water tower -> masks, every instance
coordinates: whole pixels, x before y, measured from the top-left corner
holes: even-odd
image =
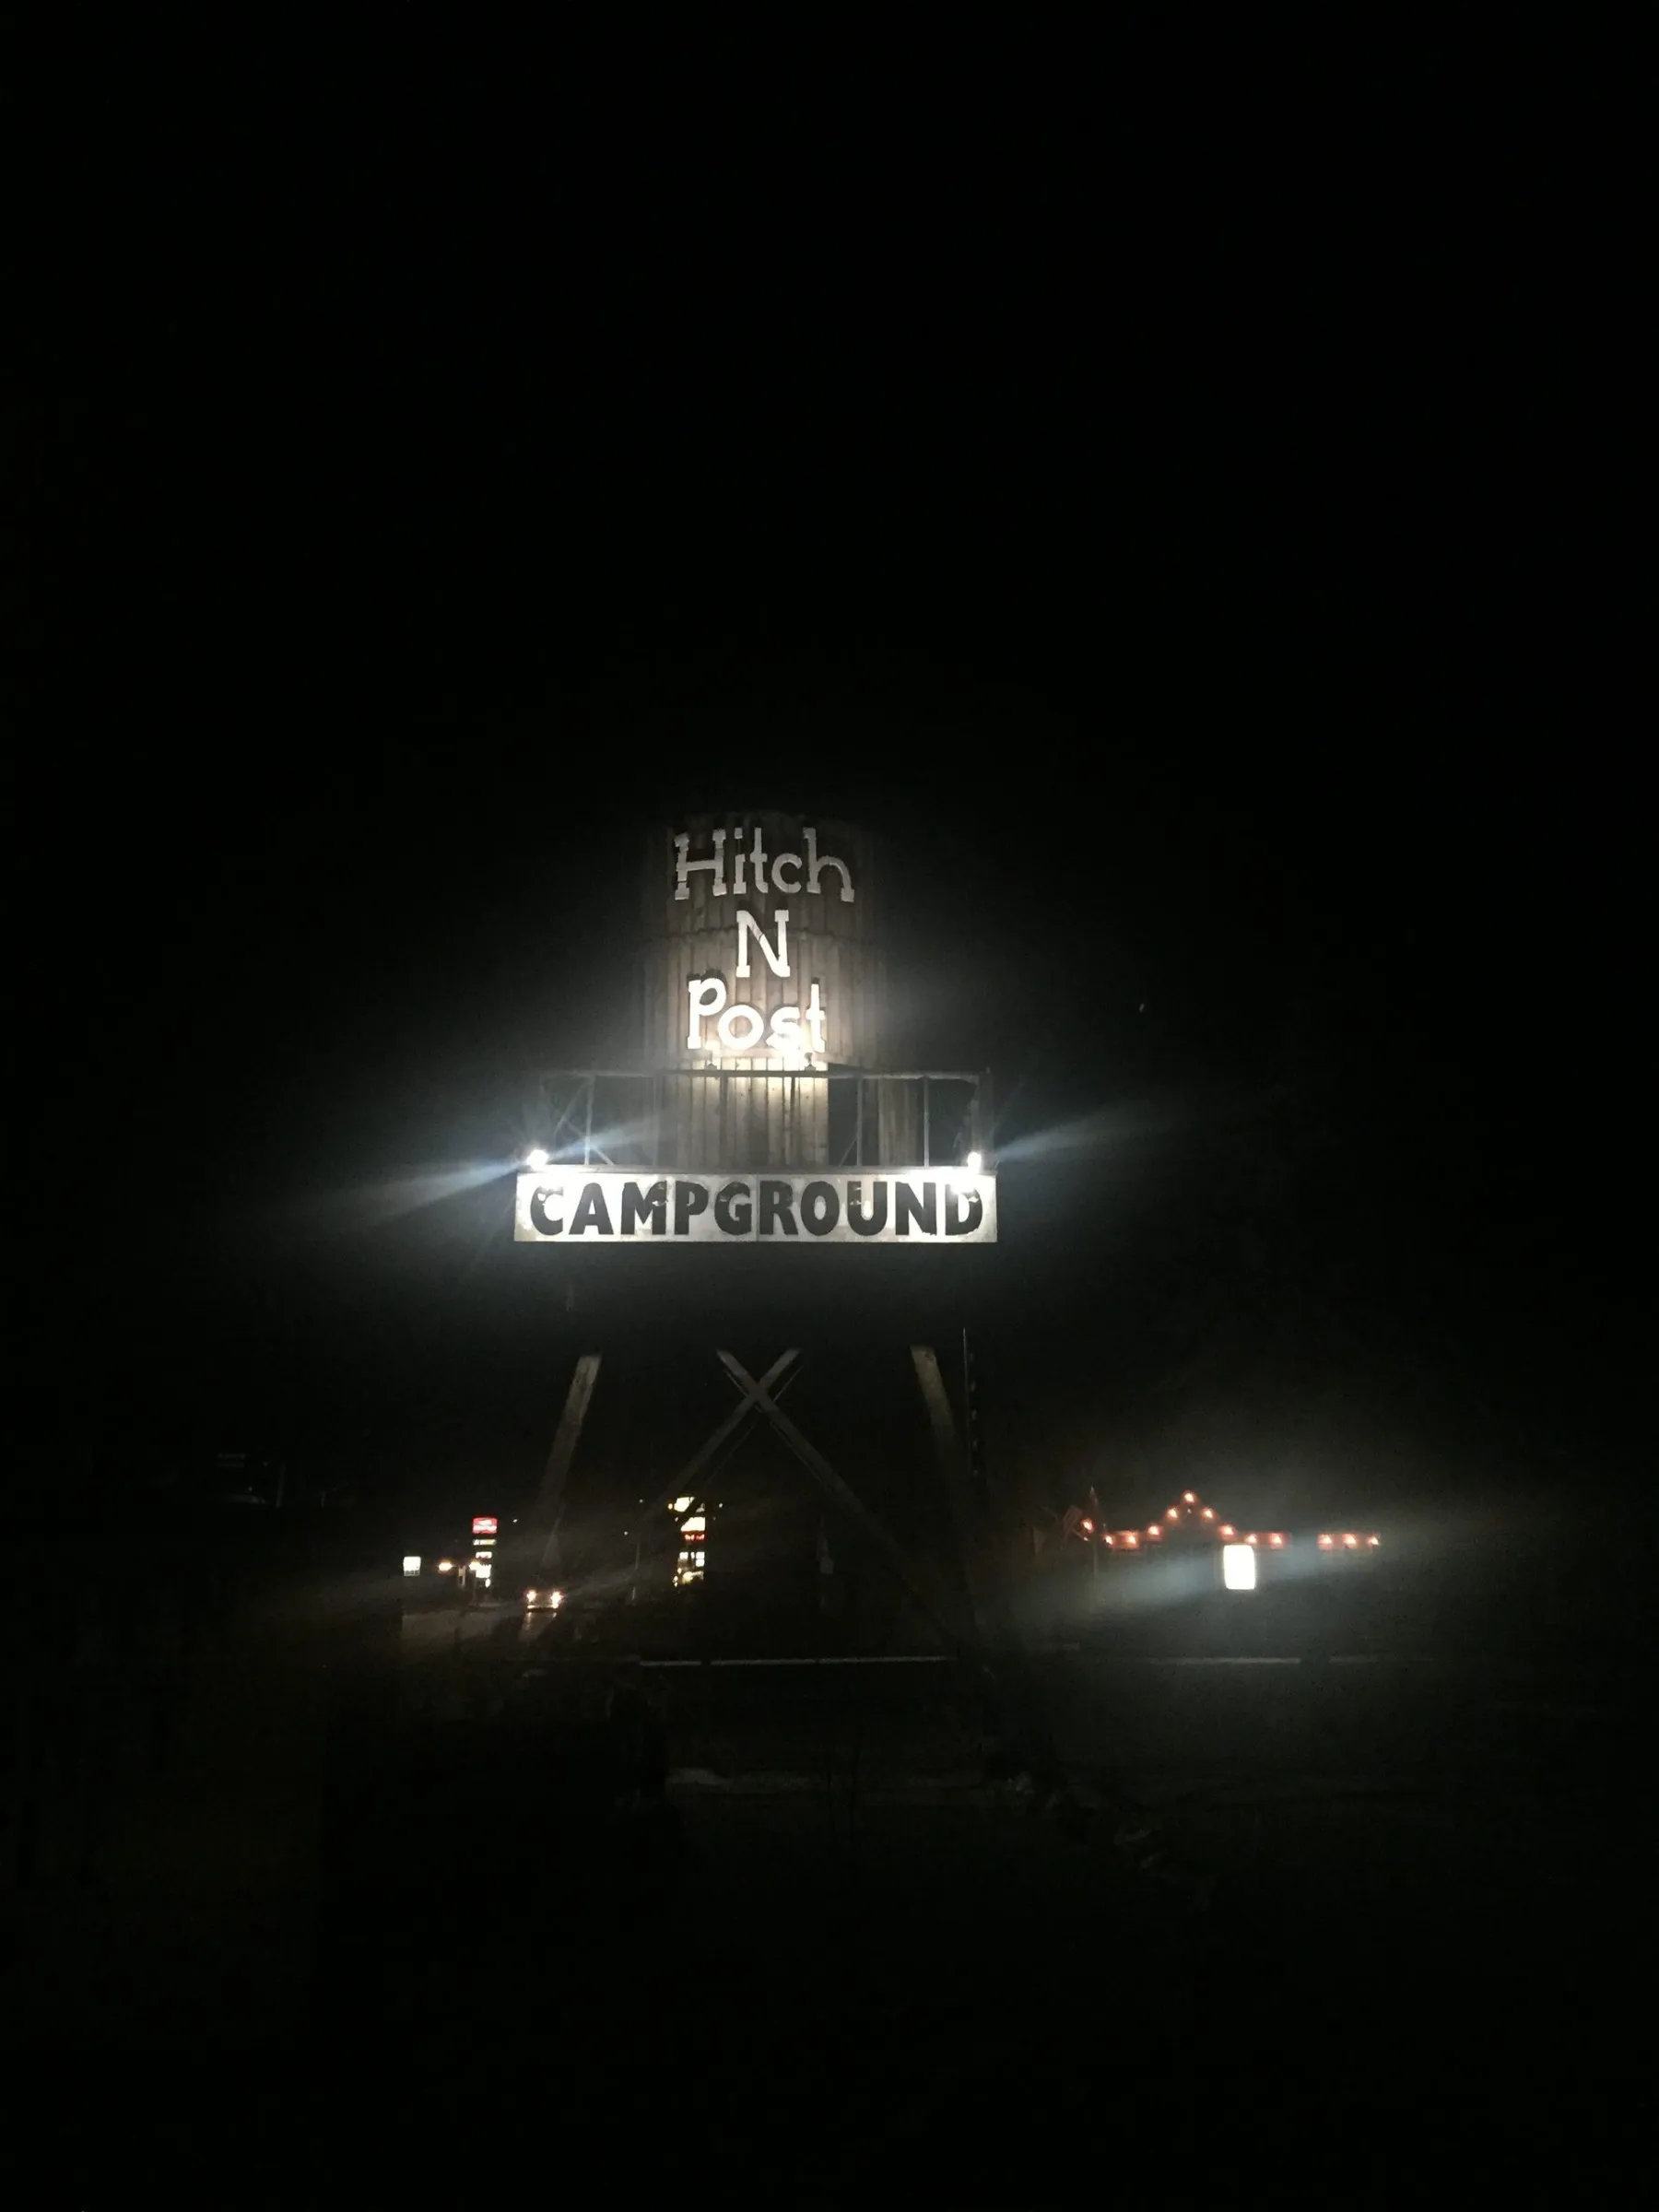
[[[696,1280],[677,1265],[673,1287],[691,1326],[714,1309],[700,1302],[750,1266],[785,1270],[793,1285],[834,1279],[839,1307],[859,1309],[896,1251],[940,1253],[926,1273],[963,1265],[943,1256],[997,1241],[988,1083],[980,1071],[916,1066],[898,1034],[888,962],[887,887],[876,840],[847,821],[761,809],[691,816],[653,829],[642,844],[637,969],[640,1055],[632,1066],[550,1069],[540,1077],[538,1147],[517,1182],[514,1237],[521,1245],[653,1253],[676,1245],[771,1247],[776,1261],[732,1253]],[[644,1513],[695,1492],[712,1460],[747,1420],[771,1430],[830,1502],[909,1583],[903,1550],[777,1402],[805,1347],[794,1344],[757,1376],[728,1348],[714,1351],[739,1401],[714,1432],[679,1462]],[[953,1349],[949,1389],[939,1361],[906,1321],[903,1336],[958,1518],[972,1488],[975,1453],[971,1359]],[[579,1359],[540,1489],[525,1525],[535,1533],[536,1575],[558,1571],[564,1488],[605,1358],[597,1347]],[[665,1277],[652,1278],[660,1311]]]

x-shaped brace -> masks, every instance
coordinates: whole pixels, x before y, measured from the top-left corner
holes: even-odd
[[[648,1516],[665,1508],[676,1496],[696,1492],[700,1477],[752,1413],[757,1402],[745,1388],[739,1403],[723,1420],[691,1459],[683,1465],[648,1509]],[[787,1385],[801,1357],[798,1348],[782,1352],[766,1371],[758,1387],[761,1392]]]
[[[728,1430],[758,1407],[827,1497],[861,1529],[887,1560],[908,1593],[952,1647],[959,1638],[941,1618],[935,1605],[916,1583],[902,1547],[778,1405],[771,1388],[781,1366],[794,1361],[800,1355],[788,1352],[758,1382],[733,1354],[722,1349],[717,1357],[742,1394],[742,1401],[725,1426]],[[711,1449],[705,1446],[700,1464]]]

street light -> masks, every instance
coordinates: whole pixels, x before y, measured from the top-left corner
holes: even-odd
[[[977,1149],[972,1149],[967,1154],[965,1165],[969,1173],[978,1175],[982,1170],[982,1154]]]
[[[529,1169],[539,1171],[550,1165],[550,1154],[543,1147],[538,1146],[530,1149],[526,1156],[526,1164]]]

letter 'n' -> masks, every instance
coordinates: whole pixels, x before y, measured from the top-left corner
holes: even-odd
[[[775,951],[756,920],[747,910],[737,911],[737,950],[735,975],[745,980],[751,974],[748,953],[751,935],[758,945],[772,973],[786,978],[790,972],[788,948],[788,909],[775,910],[773,917],[777,935],[777,943]]]
[[[923,1182],[919,1194],[908,1182],[900,1181],[894,1185],[896,1234],[907,1236],[913,1223],[928,1235],[937,1235],[936,1204],[938,1188],[934,1182]]]

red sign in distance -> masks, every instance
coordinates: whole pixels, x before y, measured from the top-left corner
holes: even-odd
[[[475,1516],[472,1521],[472,1531],[474,1535],[494,1535],[498,1533],[498,1518],[491,1516]]]

